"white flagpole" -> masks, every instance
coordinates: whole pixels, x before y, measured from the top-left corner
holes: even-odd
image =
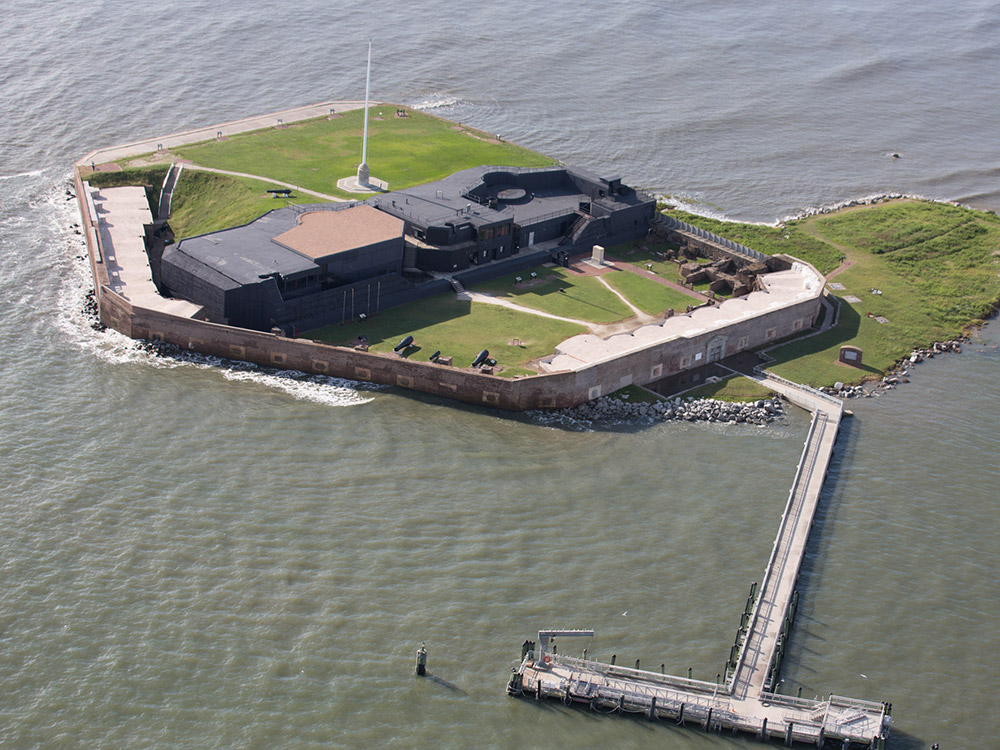
[[[364,121],[363,142],[362,165],[366,165],[367,142],[369,107],[370,66],[371,62],[371,38],[369,42],[366,79],[365,112]]]

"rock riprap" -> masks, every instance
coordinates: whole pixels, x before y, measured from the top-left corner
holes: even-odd
[[[780,397],[741,403],[728,402],[711,399],[683,399],[679,397],[655,402],[633,401],[605,396],[565,410],[564,414],[570,418],[598,422],[618,422],[632,420],[658,420],[739,424],[766,425],[785,415],[784,405]]]

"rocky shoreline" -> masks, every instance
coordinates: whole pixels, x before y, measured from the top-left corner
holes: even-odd
[[[562,415],[573,419],[601,423],[641,420],[703,422],[729,424],[747,424],[764,426],[784,417],[786,411],[780,396],[743,403],[722,401],[711,399],[685,399],[678,397],[657,402],[633,401],[605,396],[562,411]]]
[[[913,366],[941,354],[961,353],[963,344],[968,341],[968,337],[962,336],[948,341],[932,343],[928,348],[914,349],[911,354],[898,362],[879,380],[871,380],[852,385],[837,383],[832,387],[819,388],[822,392],[844,399],[855,398],[869,398],[878,396],[881,392],[894,389],[900,384],[908,383]]]

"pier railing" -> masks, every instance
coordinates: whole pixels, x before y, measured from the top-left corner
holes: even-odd
[[[560,654],[545,653],[556,663],[582,670],[599,673],[608,676],[630,679],[638,679],[651,683],[683,690],[711,694],[718,693],[722,694],[726,692],[723,684],[669,675],[638,669],[578,658]],[[529,658],[535,658],[536,652],[529,652]]]
[[[754,632],[760,617],[760,613],[775,569],[775,565],[794,501],[803,477],[813,439],[821,420],[825,423],[826,415],[817,410],[813,416],[802,453],[796,471],[779,527],[760,587],[760,592],[747,626],[747,635],[744,639],[733,673],[731,687],[735,688],[745,664],[746,656]],[[768,668],[771,656],[767,663]]]

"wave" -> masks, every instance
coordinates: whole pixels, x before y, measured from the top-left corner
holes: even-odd
[[[460,99],[454,96],[443,95],[436,98],[431,98],[425,99],[417,103],[410,105],[414,110],[424,111],[438,109],[451,108],[457,106],[462,103]]]
[[[818,215],[835,212],[847,208],[865,205],[872,205],[886,201],[904,199],[925,201],[947,205],[969,208],[964,201],[935,198],[913,193],[891,192],[880,192],[812,207],[803,208],[770,221],[755,221],[733,218],[716,207],[708,207],[697,199],[684,197],[671,194],[655,193],[654,196],[658,202],[665,202],[678,209],[695,215],[720,221],[760,226],[779,227],[789,222]]]
[[[14,174],[0,175],[0,181],[4,181],[21,178],[42,176],[45,172],[45,170],[39,169]]]

